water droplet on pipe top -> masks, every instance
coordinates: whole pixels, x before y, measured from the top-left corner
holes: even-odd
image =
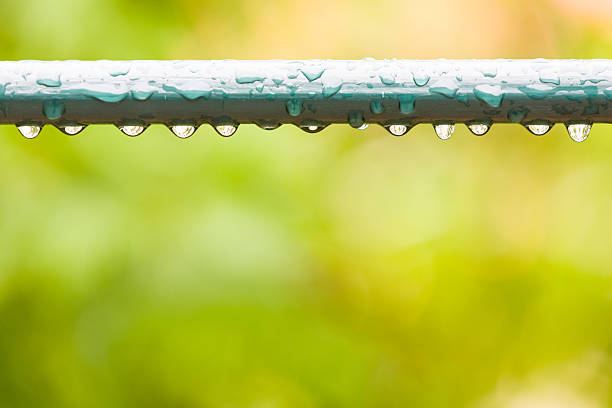
[[[420,87],[426,86],[430,79],[430,77],[425,71],[421,70],[418,71],[413,73],[413,78],[415,85],[416,85]]]

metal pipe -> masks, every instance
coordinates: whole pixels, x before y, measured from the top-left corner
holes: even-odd
[[[399,127],[398,134],[418,123],[440,124],[442,135],[456,122],[471,124],[480,132],[494,123],[521,123],[525,125],[544,126],[560,121],[569,125],[612,121],[612,110],[608,109],[612,94],[612,60],[440,60],[426,61],[365,59],[352,61],[330,60],[286,61],[33,61],[0,62],[0,122],[35,127],[50,123],[62,128],[104,123],[143,128],[153,123],[195,127],[207,122],[216,127],[235,127],[242,123],[254,123],[270,129],[286,123],[294,124],[308,131],[317,131],[332,123],[347,123],[358,129],[368,123]]]

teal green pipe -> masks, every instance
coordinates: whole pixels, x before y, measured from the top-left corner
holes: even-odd
[[[362,59],[353,61],[329,60],[290,61],[32,61],[0,62],[0,123],[37,126],[51,124],[61,127],[102,123],[144,127],[156,123],[181,126],[198,126],[207,122],[216,127],[253,123],[269,129],[288,123],[315,131],[333,123],[347,123],[356,128],[368,123],[409,128],[418,123],[466,123],[471,124],[516,123],[539,125],[558,122],[571,123],[612,122],[612,111],[608,109],[612,96],[612,60],[439,60],[427,61]]]

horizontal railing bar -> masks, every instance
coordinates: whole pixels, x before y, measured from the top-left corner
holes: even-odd
[[[300,124],[309,120],[327,123],[368,122],[388,123],[397,122],[419,123],[446,120],[461,122],[486,118],[494,122],[522,122],[531,120],[612,122],[612,110],[608,109],[612,93],[612,60],[445,60],[427,61],[387,60],[383,61],[366,59],[357,61],[56,61],[49,62],[35,61],[0,62],[0,123],[38,122],[117,123],[121,122],[168,123],[175,121],[212,122],[230,119],[239,123],[256,123],[263,121]]]
[[[144,127],[154,123],[191,126],[209,123],[216,127],[253,123],[269,129],[288,122],[306,129],[321,129],[331,123],[347,123],[356,128],[368,123],[409,128],[418,123],[450,124],[458,122],[482,124],[500,123],[547,124],[555,122],[589,124],[593,122],[612,123],[612,60],[438,60],[426,61],[365,59],[361,60],[255,61],[31,61],[0,62],[0,122],[39,127],[47,123],[62,127],[102,123]]]

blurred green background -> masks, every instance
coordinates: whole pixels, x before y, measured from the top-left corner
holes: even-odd
[[[230,139],[222,139],[206,126],[185,142],[160,126],[152,126],[141,138],[127,138],[112,126],[94,126],[71,138],[48,126],[36,140],[24,140],[13,126],[0,128],[0,408],[27,407],[300,407],[612,407],[612,127],[597,124],[586,143],[574,144],[559,124],[545,137],[535,137],[517,125],[496,125],[486,137],[473,137],[461,124],[450,142],[439,142],[430,126],[420,125],[403,138],[394,138],[377,126],[362,132],[337,124],[314,136],[287,125],[271,133],[246,124]],[[96,59],[439,58],[604,58],[612,56],[612,3],[606,0],[427,0],[253,1],[137,0],[1,0],[0,59]]]

